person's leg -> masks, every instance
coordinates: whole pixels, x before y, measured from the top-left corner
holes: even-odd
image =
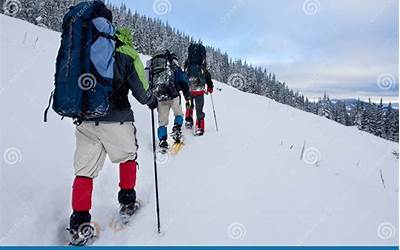
[[[204,103],[204,95],[202,95],[194,97],[194,101],[196,112],[196,116],[197,120],[199,120],[204,119],[205,115],[204,111],[203,113]]]
[[[83,177],[77,176],[74,180],[72,190],[72,204],[73,212],[70,217],[70,230],[76,232],[80,231],[81,227],[86,224],[91,222],[91,218],[90,211],[92,204],[93,178]]]
[[[91,221],[90,211],[92,204],[93,179],[97,176],[102,167],[103,167],[106,155],[105,150],[103,146],[95,134],[95,125],[90,123],[84,123],[76,128],[76,150],[74,159],[75,175],[76,176],[73,183],[72,192],[72,206],[73,212],[70,218],[70,230],[78,231],[80,226]]]
[[[203,132],[204,134],[205,126],[205,113],[203,112],[204,104],[204,95],[200,95],[202,96],[197,96],[193,99],[195,99],[196,117],[196,130],[199,132],[200,136]]]
[[[136,161],[132,160],[121,163],[120,162],[119,171],[119,175],[120,179],[119,186],[122,190],[130,190],[135,188],[136,184],[136,177],[137,165]]]
[[[138,148],[136,136],[136,128],[132,122],[127,122],[122,124],[118,123],[110,123],[100,124],[99,127],[100,132],[99,136],[111,161],[114,163],[119,163],[119,177],[120,179],[119,184],[120,190],[118,194],[118,201],[123,206],[129,206],[134,204],[136,200],[136,195],[135,191],[137,170],[137,150]]]
[[[169,101],[162,101],[164,102],[159,102],[158,109],[158,121],[159,125],[158,132],[158,138],[160,142],[166,142],[168,137],[167,126],[169,122],[169,114],[171,106],[171,102]]]
[[[120,180],[119,184],[120,190],[118,194],[118,200],[121,205],[130,205],[135,203],[136,201],[136,192],[135,192],[137,169],[137,165],[136,161],[133,160],[122,163],[120,163],[119,170],[119,176]]]
[[[182,130],[181,130],[183,123],[184,119],[183,118],[183,113],[181,104],[181,100],[180,96],[172,100],[172,109],[175,117],[174,121],[174,125],[172,131],[172,136],[175,142],[178,143],[182,142]]]
[[[175,117],[174,124],[174,128],[175,126],[179,127],[179,130],[182,127],[183,123],[183,113],[181,103],[181,99],[180,97],[176,97],[176,98],[172,100],[172,106],[171,106]]]
[[[186,102],[186,111],[185,115],[186,127],[190,128],[192,127],[194,122],[193,117],[194,104],[194,100],[192,96],[188,102]]]

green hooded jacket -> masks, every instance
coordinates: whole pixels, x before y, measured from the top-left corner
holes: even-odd
[[[125,27],[119,27],[116,32],[116,36],[118,40],[122,45],[118,47],[116,51],[120,53],[124,54],[132,58],[134,64],[134,68],[138,75],[140,81],[142,85],[146,91],[149,89],[149,84],[146,78],[145,77],[145,72],[143,64],[140,59],[140,57],[138,53],[133,47],[133,43],[132,32],[129,28]]]
[[[116,49],[114,57],[115,60],[113,86],[114,90],[109,97],[111,108],[110,112],[107,116],[96,119],[94,121],[103,122],[127,122],[134,121],[134,115],[128,97],[129,91],[131,91],[133,96],[142,104],[149,104],[152,100],[152,95],[150,90],[149,92],[149,83],[145,76],[145,70],[138,53],[133,47],[132,33],[128,28],[122,27],[123,28],[118,28],[115,34],[116,38]]]

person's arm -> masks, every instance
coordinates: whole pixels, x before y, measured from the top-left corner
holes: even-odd
[[[207,72],[206,70],[206,80],[207,88],[207,92],[212,93],[213,93],[214,84],[213,83],[211,75],[208,70]]]
[[[178,86],[180,90],[182,90],[185,100],[188,100],[190,97],[191,96],[189,88],[189,80],[187,74],[184,72],[178,67],[175,72],[175,77],[176,83]]]
[[[149,98],[151,94],[150,90],[149,83],[145,77],[145,74],[144,67],[138,55],[133,60],[132,59],[128,65],[127,83],[128,82],[133,95],[141,104],[148,104]]]
[[[132,95],[143,105],[147,104],[151,108],[155,108],[157,99],[154,97],[149,88],[149,84],[145,76],[145,70],[143,64],[140,59],[139,54],[132,48],[128,46],[122,46],[117,50],[117,54],[120,53],[120,60],[125,61],[124,73],[125,79],[129,85],[130,90],[132,91]]]

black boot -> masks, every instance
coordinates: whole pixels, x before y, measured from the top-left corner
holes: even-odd
[[[205,126],[205,122],[204,118],[197,120],[196,123],[195,135],[198,136],[203,136],[204,134]]]
[[[192,129],[194,124],[194,121],[192,117],[187,117],[185,123],[185,127],[189,129]]]
[[[138,208],[138,205],[136,201],[136,193],[134,189],[130,190],[120,190],[118,194],[118,200],[121,206],[120,210],[120,214],[121,220],[123,224],[127,224],[132,216]]]
[[[127,205],[134,204],[136,201],[136,193],[134,189],[130,190],[123,190],[121,189],[118,194],[118,200],[121,205]]]
[[[82,212],[78,212],[74,211],[70,218],[70,228],[68,229],[70,236],[70,245],[77,246],[83,246],[87,244],[89,240],[93,239],[96,235],[96,231],[94,226],[90,224],[91,220],[91,216],[89,212],[89,211]]]
[[[181,143],[182,141],[182,130],[181,132],[182,125],[178,124],[175,124],[172,130],[172,134],[171,135],[173,139],[175,142],[176,143]]]
[[[161,153],[167,153],[168,151],[169,146],[167,140],[160,140],[159,145]]]

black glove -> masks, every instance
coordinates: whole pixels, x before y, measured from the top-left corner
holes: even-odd
[[[184,95],[185,100],[188,101],[191,99],[191,95],[190,92],[185,92],[187,93],[183,93]]]
[[[147,103],[148,107],[152,110],[156,109],[158,106],[158,100],[156,96],[155,95],[151,95]]]

